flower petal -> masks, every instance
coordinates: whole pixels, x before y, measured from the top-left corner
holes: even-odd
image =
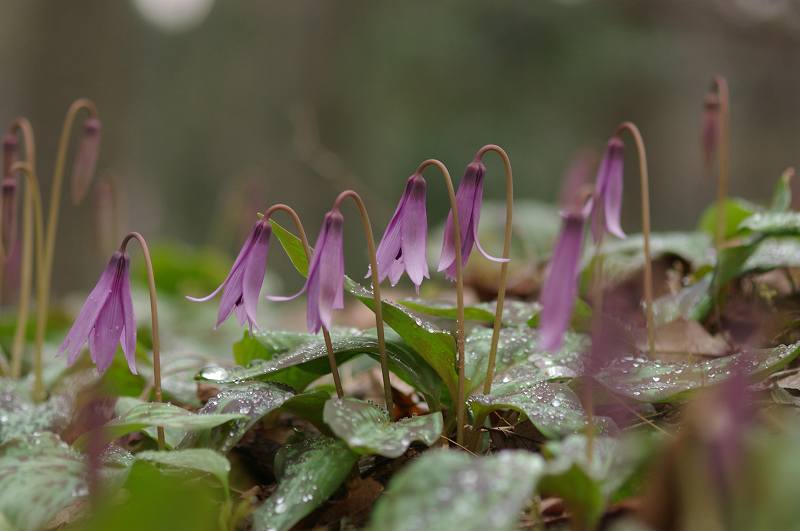
[[[330,327],[333,310],[343,307],[343,291],[344,269],[343,244],[343,219],[339,211],[331,211],[325,216],[328,224],[325,241],[322,245],[322,250],[320,254],[318,299],[314,302],[309,298],[309,304],[318,304],[320,320],[325,327]]]
[[[96,323],[89,336],[89,345],[91,357],[100,373],[104,373],[111,364],[122,334],[125,320],[122,297],[122,276],[120,267],[116,272],[111,293],[99,314]]]
[[[100,277],[97,283],[87,298],[74,323],[59,349],[59,354],[66,353],[68,357],[68,365],[74,363],[80,353],[83,346],[87,341],[100,313],[112,292],[115,276],[122,256],[121,252],[115,252]]]
[[[474,210],[476,203],[479,210],[482,200],[483,180],[485,173],[485,167],[481,161],[474,161],[468,165],[456,194],[456,203],[458,209],[462,248],[462,266],[466,264],[474,244],[473,230],[469,225],[473,222]],[[452,209],[448,216],[446,225],[442,251],[439,264],[438,271],[445,271],[447,278],[455,279],[455,253],[454,230],[452,220]]]
[[[407,182],[404,192],[399,201],[395,211],[389,222],[381,240],[378,245],[376,252],[376,258],[378,266],[378,277],[381,282],[386,278],[393,263],[401,248],[401,230],[406,207],[408,203],[408,196],[411,185],[412,175]],[[365,278],[372,274],[369,270]]]
[[[623,195],[623,169],[624,163],[622,143],[620,142],[618,147],[614,147],[614,152],[610,162],[608,179],[604,201],[606,230],[611,234],[620,238],[625,238],[625,234],[622,229],[620,221]]]
[[[242,295],[244,307],[247,317],[252,324],[257,327],[257,305],[265,275],[266,269],[266,263],[268,252],[271,232],[271,228],[265,221],[252,248],[249,256],[244,266],[244,275],[242,287]]]
[[[403,218],[402,231],[402,259],[409,278],[418,290],[424,278],[429,278],[429,274],[426,254],[427,244],[426,182],[421,176],[413,182],[413,186],[410,191]]]
[[[577,293],[577,280],[584,225],[584,218],[579,215],[569,214],[564,217],[561,234],[555,248],[540,299],[542,306],[540,321],[540,338],[539,345],[542,349],[550,351],[558,350],[563,343],[563,337],[571,320]]]
[[[136,363],[136,353],[137,333],[136,324],[131,295],[129,270],[130,264],[130,258],[125,254],[120,288],[121,290],[120,295],[123,313],[122,348],[130,370],[133,374],[137,374]]]

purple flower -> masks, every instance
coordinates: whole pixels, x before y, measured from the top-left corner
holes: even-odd
[[[312,333],[316,333],[323,327],[330,328],[333,310],[343,308],[344,267],[343,242],[343,217],[338,209],[333,209],[326,214],[318,237],[315,244],[312,257],[309,266],[307,280],[302,289],[294,295],[287,297],[270,296],[271,300],[284,301],[293,299],[307,291],[307,328]]]
[[[540,297],[542,308],[539,327],[540,333],[539,347],[548,351],[555,351],[561,349],[564,334],[568,328],[574,308],[578,289],[577,281],[587,207],[583,212],[574,212],[562,213],[563,224],[560,236],[554,250]]]
[[[215,327],[220,325],[234,312],[240,325],[247,323],[250,329],[257,328],[257,305],[265,274],[271,227],[267,219],[261,219],[256,223],[234,262],[228,275],[219,287],[206,297],[199,298],[187,297],[190,301],[199,302],[205,302],[216,296],[222,289],[223,293],[219,307],[217,321]]]
[[[388,276],[392,286],[396,285],[405,270],[418,291],[424,278],[429,278],[428,266],[426,257],[427,241],[426,180],[419,174],[413,174],[407,181],[405,190],[378,246],[376,253],[380,283]]]
[[[704,102],[704,108],[702,124],[702,133],[701,137],[703,152],[704,162],[707,169],[711,168],[713,164],[713,159],[716,152],[719,141],[720,128],[719,119],[719,100],[718,95],[712,92],[707,95]]]
[[[621,238],[626,237],[620,225],[623,185],[624,147],[622,140],[617,137],[612,137],[609,141],[596,178],[594,206],[592,210],[592,232],[595,243],[601,240],[604,231]]]
[[[88,341],[91,358],[100,372],[105,372],[112,362],[118,345],[120,342],[128,364],[132,373],[136,374],[135,358],[136,342],[136,328],[130,289],[130,257],[126,254],[117,250],[113,255],[97,284],[88,297],[59,350],[59,354],[66,352],[70,366],[75,362],[83,347]]]
[[[83,199],[95,172],[99,150],[101,135],[101,122],[96,118],[87,118],[83,125],[83,133],[74,161],[71,183],[71,196],[74,203],[77,204]]]
[[[507,259],[494,257],[488,254],[481,246],[477,234],[481,210],[483,190],[483,184],[486,168],[482,161],[475,159],[468,165],[456,193],[456,198],[461,236],[461,244],[462,266],[466,264],[473,247],[476,246],[481,254],[488,259],[497,262],[507,262]],[[451,209],[446,222],[443,244],[438,271],[445,271],[445,275],[452,280],[456,274],[454,229]]]

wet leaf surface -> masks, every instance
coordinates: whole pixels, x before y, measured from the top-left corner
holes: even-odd
[[[405,468],[392,479],[384,495],[378,500],[372,516],[370,529],[374,531],[415,531],[419,530],[440,531],[456,529],[463,531],[507,530],[515,528],[522,510],[529,501],[538,480],[544,471],[544,461],[537,455],[520,451],[506,451],[487,457],[473,457],[463,452],[450,450],[433,450],[426,453]]]
[[[281,386],[275,384],[256,381],[233,385],[222,389],[217,395],[209,400],[197,413],[201,415],[212,414],[235,414],[244,415],[242,419],[231,421],[207,431],[189,433],[179,446],[186,448],[209,448],[226,454],[235,446],[248,430],[269,413],[279,408],[289,399],[294,396],[293,392]]]
[[[441,412],[400,419],[394,422],[391,421],[387,412],[379,406],[353,398],[332,398],[325,404],[324,419],[335,435],[346,442],[353,451],[363,455],[376,454],[391,458],[399,457],[408,449],[412,442],[418,441],[430,446],[437,442],[442,432],[444,423]]]
[[[215,476],[220,482],[227,493],[228,490],[228,475],[230,471],[230,464],[226,458],[218,452],[208,449],[183,449],[170,451],[144,451],[136,454],[135,459],[175,468],[188,469],[206,473]]]
[[[356,462],[357,456],[341,440],[325,437],[320,437],[286,445],[277,455],[275,464],[279,474],[277,490],[253,513],[253,529],[257,531],[282,531],[291,529],[294,525],[329,498],[346,479]]]

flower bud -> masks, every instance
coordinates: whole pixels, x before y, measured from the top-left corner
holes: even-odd
[[[87,119],[83,125],[83,133],[74,162],[71,183],[71,194],[73,202],[76,204],[80,203],[87,191],[95,172],[99,150],[101,134],[101,122],[96,118],[92,117]]]

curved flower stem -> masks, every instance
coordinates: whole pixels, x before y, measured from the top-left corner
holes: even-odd
[[[151,314],[152,343],[153,355],[153,385],[156,402],[162,402],[161,371],[160,348],[160,340],[158,320],[157,295],[154,274],[151,257],[148,245],[143,236],[137,232],[131,232],[124,237],[119,248],[120,252],[125,253],[128,242],[132,239],[136,239],[140,244],[144,258],[147,271],[147,276]],[[164,428],[159,426],[157,430],[158,446],[160,451],[164,449]]]
[[[653,290],[652,265],[650,247],[650,212],[648,168],[645,148],[643,139],[637,126],[631,122],[627,121],[619,125],[615,134],[620,136],[625,130],[632,136],[636,145],[639,160],[640,178],[643,245],[643,251],[645,260],[644,271],[644,288],[648,349],[650,356],[655,353],[655,336],[653,310]]]
[[[19,172],[25,176],[26,186],[23,237],[23,248],[21,268],[21,292],[18,313],[18,321],[12,345],[12,374],[17,378],[21,375],[22,356],[30,299],[31,276],[34,271],[32,262],[34,242],[37,258],[35,270],[37,290],[36,289],[37,307],[43,303],[44,297],[44,288],[43,269],[40,259],[42,249],[43,217],[40,192],[38,179],[30,164],[24,160],[13,164],[11,168],[12,172]],[[43,397],[44,393],[42,377],[42,366],[41,351],[37,350],[33,363],[34,375],[34,386],[33,393],[34,397]],[[30,224],[33,224],[35,231],[31,231]]]
[[[71,104],[66,114],[58,146],[51,190],[44,245],[44,252],[40,259],[42,266],[43,296],[43,304],[37,306],[37,311],[34,370],[39,370],[35,376],[37,381],[41,381],[41,359],[44,340],[47,324],[53,257],[57,224],[60,207],[61,192],[68,149],[73,126],[79,112],[86,109],[91,117],[97,117],[96,107],[92,101],[87,99],[78,99]],[[34,393],[34,400],[40,400],[44,397]]]
[[[499,283],[496,304],[496,309],[493,330],[486,375],[484,382],[483,393],[488,395],[491,391],[495,368],[497,351],[501,327],[508,273],[509,261],[501,262]],[[509,259],[513,224],[513,176],[510,160],[505,150],[497,145],[489,144],[481,148],[475,158],[482,158],[484,154],[490,151],[496,152],[502,159],[504,166],[506,185],[506,215],[504,231],[504,241],[502,258]]]
[[[455,255],[456,278],[457,316],[457,333],[456,338],[458,383],[457,396],[452,398],[456,405],[457,434],[456,441],[458,445],[464,445],[465,407],[466,396],[465,385],[465,367],[464,344],[465,339],[464,322],[464,306],[463,283],[462,248],[461,233],[458,208],[452,179],[447,168],[441,161],[434,159],[427,159],[418,166],[416,172],[420,174],[429,166],[436,166],[442,174],[447,190],[451,208],[453,223]]]
[[[333,209],[337,208],[346,198],[350,198],[355,202],[359,212],[364,230],[369,256],[372,280],[372,287],[375,306],[373,310],[375,314],[380,361],[382,373],[386,407],[389,415],[393,417],[393,401],[389,376],[388,359],[386,352],[382,311],[382,303],[374,239],[370,221],[366,207],[360,195],[352,190],[347,190],[340,193],[334,201]],[[326,340],[326,347],[329,341]]]
[[[25,152],[25,161],[28,165],[33,178],[27,180],[23,199],[22,228],[19,297],[16,326],[12,342],[11,355],[11,376],[18,379],[21,374],[25,335],[29,314],[33,272],[34,244],[41,246],[41,240],[34,242],[34,209],[39,212],[37,219],[39,226],[38,232],[41,232],[42,215],[41,210],[41,198],[35,168],[35,160],[36,152],[33,128],[27,118],[21,117],[13,121],[9,129],[10,134],[18,134],[22,135]],[[37,255],[41,256],[37,247]]]
[[[307,236],[300,218],[294,209],[284,204],[279,203],[271,206],[264,212],[264,217],[268,220],[274,212],[282,211],[288,214],[292,220],[297,230],[307,258],[310,262],[312,254],[308,242]],[[338,398],[342,398],[344,394],[331,339],[330,334],[327,328],[323,326],[322,330],[328,356],[330,366]]]
[[[715,243],[718,250],[724,244],[725,236],[725,224],[724,207],[728,192],[730,154],[730,111],[728,83],[723,76],[715,76],[712,83],[717,93],[719,108],[719,137],[718,160],[717,209],[717,223],[715,237]]]

